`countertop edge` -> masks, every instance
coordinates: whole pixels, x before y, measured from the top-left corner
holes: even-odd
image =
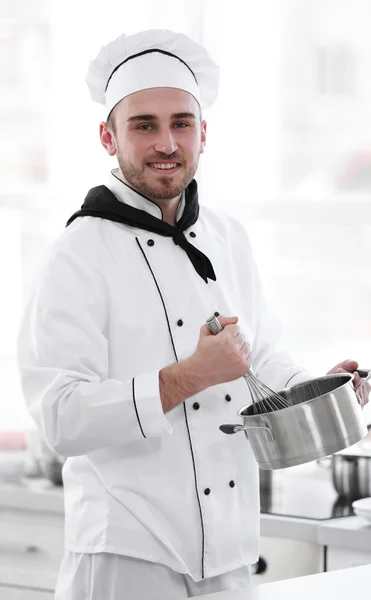
[[[260,536],[304,541],[325,546],[334,546],[364,551],[371,552],[371,524],[360,517],[352,516],[339,518],[323,521],[282,516],[260,513]],[[36,479],[14,484],[0,482],[0,508],[49,513],[64,517],[64,496],[62,487],[57,487],[45,479]]]

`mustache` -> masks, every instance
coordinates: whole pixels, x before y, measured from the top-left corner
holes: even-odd
[[[179,157],[173,154],[167,155],[169,154],[161,153],[157,153],[157,155],[146,160],[146,163],[153,162],[159,162],[162,160],[171,160],[178,163],[183,164],[183,160]]]

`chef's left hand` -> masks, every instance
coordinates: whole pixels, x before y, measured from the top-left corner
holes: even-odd
[[[362,383],[362,380],[358,373],[353,372],[359,367],[358,362],[354,360],[346,360],[339,363],[326,374],[338,373],[345,372],[354,373],[354,377],[353,381],[354,389],[357,390]],[[362,407],[363,407],[368,403],[371,387],[368,382],[367,382],[358,393],[359,397]]]

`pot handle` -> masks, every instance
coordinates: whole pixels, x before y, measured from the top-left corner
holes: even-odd
[[[228,434],[233,434],[241,431],[245,431],[249,429],[266,429],[268,441],[274,441],[275,438],[271,430],[268,426],[258,425],[253,426],[253,425],[228,424],[227,424],[222,425],[218,427],[223,433]],[[246,437],[248,437],[246,433]]]
[[[240,431],[245,431],[246,428],[242,425],[238,424],[226,424],[219,426],[219,428],[223,433],[228,434],[232,434],[236,433]]]
[[[363,405],[362,400],[359,394],[359,392],[364,384],[369,380],[371,379],[371,370],[356,369],[354,372],[357,372],[361,378],[364,378],[359,387],[355,391],[357,398],[359,404]]]
[[[357,372],[360,376],[362,378],[369,378],[371,375],[371,370],[357,369],[353,372]]]

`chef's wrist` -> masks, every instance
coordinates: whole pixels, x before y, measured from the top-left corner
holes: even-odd
[[[207,385],[199,371],[197,362],[192,356],[184,360],[173,364],[161,370],[159,374],[160,395],[164,413],[165,413],[183,402],[188,398],[198,393],[207,387]]]

